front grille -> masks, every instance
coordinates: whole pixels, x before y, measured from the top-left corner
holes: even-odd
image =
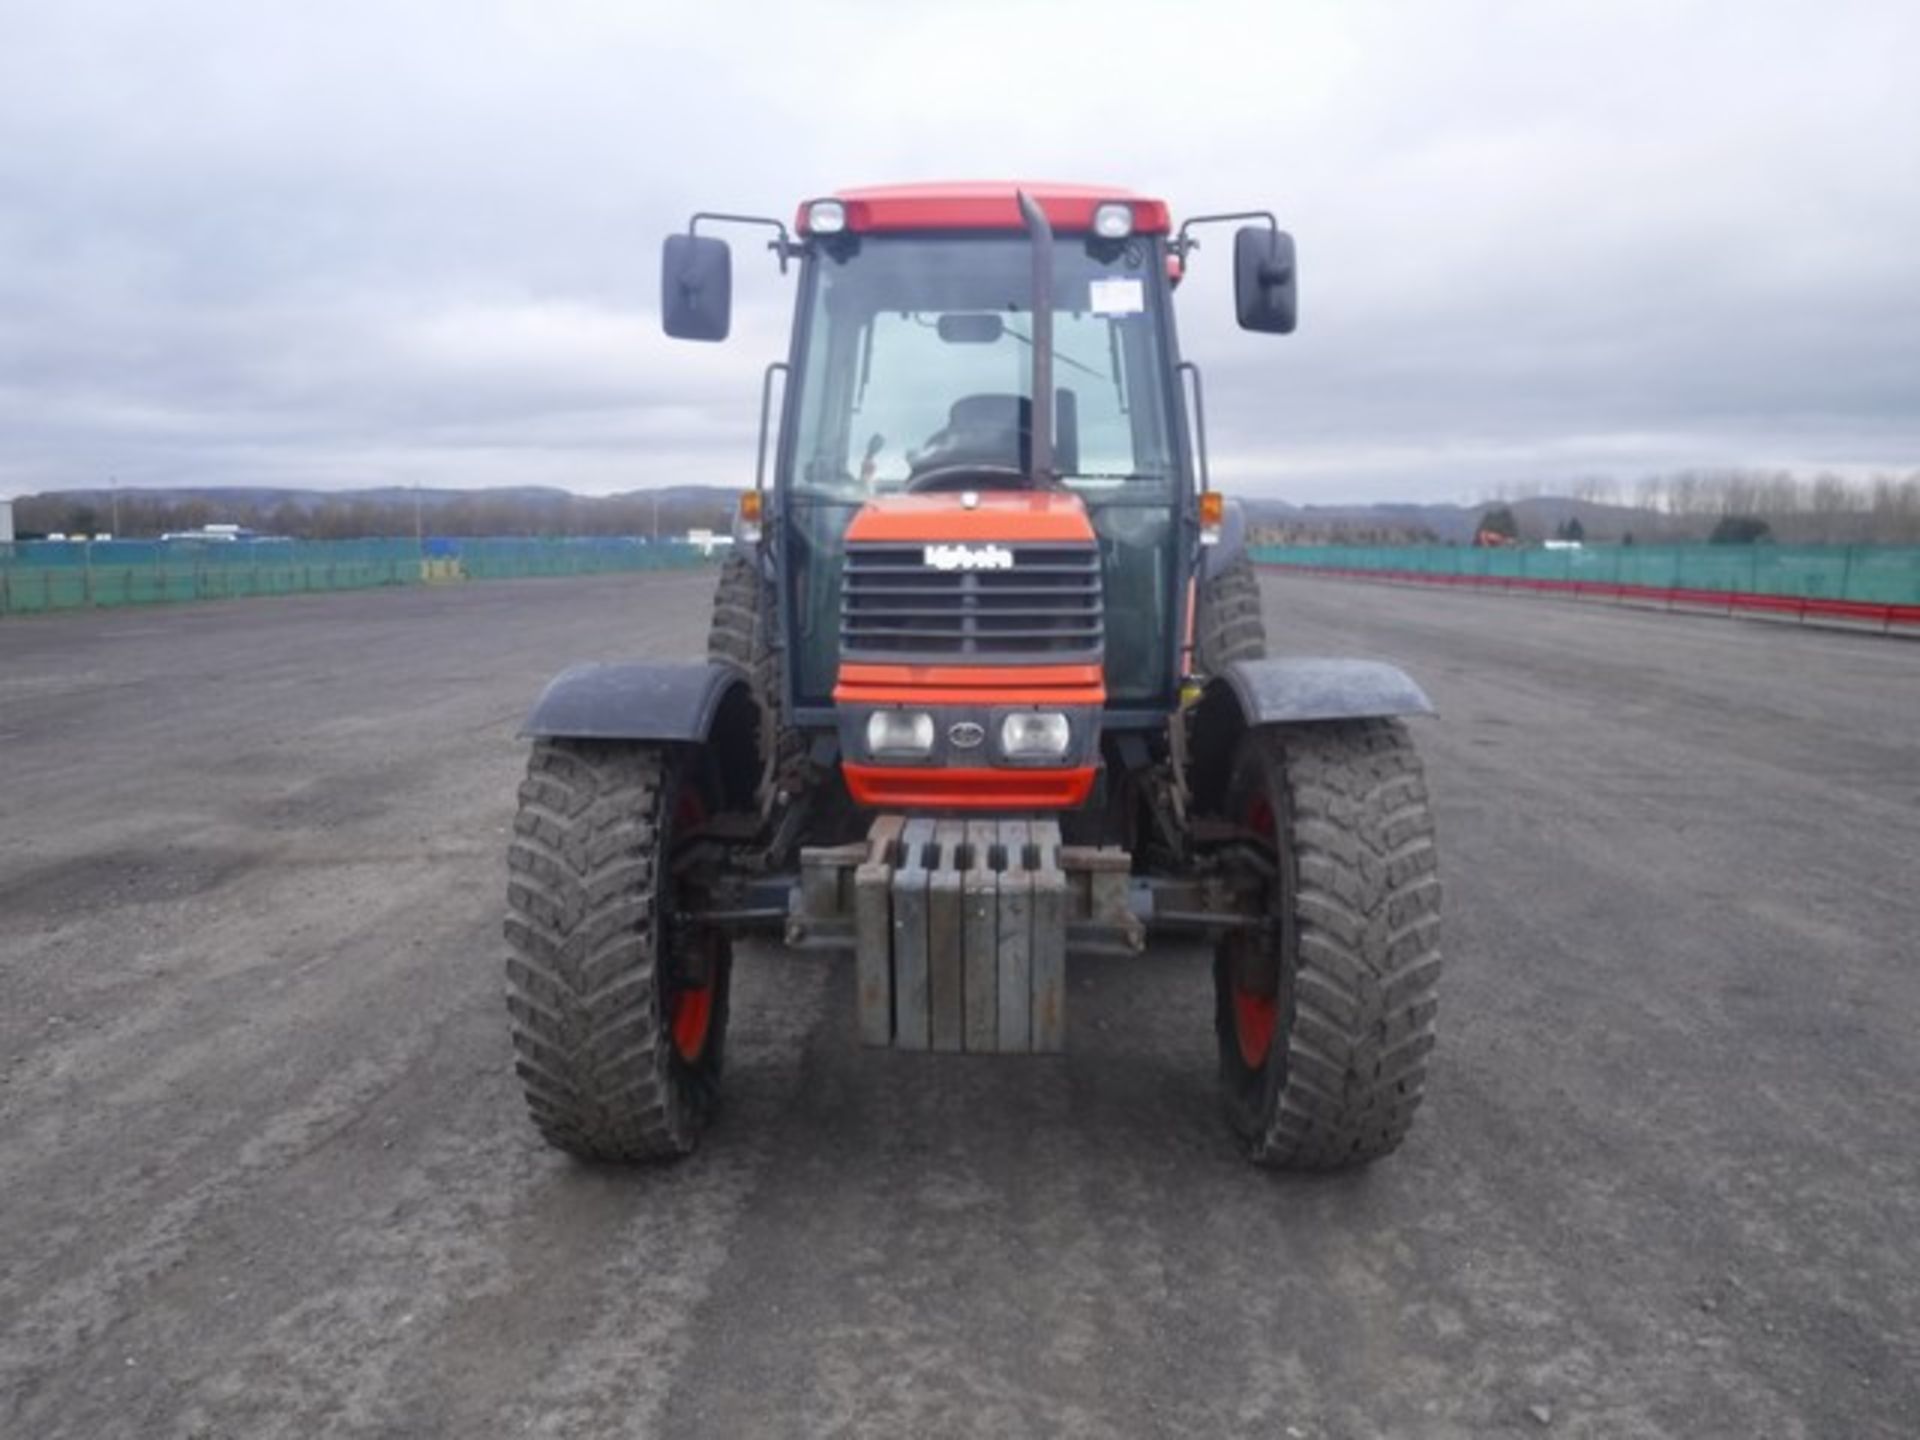
[[[842,654],[855,657],[964,656],[980,659],[1098,658],[1103,640],[1099,558],[1094,545],[1001,545],[994,548],[1012,552],[1012,565],[1001,569],[941,569],[927,562],[927,544],[849,544],[843,580]]]

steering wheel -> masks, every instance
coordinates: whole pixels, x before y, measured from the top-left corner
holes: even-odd
[[[943,493],[974,489],[1008,489],[1025,490],[1034,488],[1032,477],[1016,466],[986,462],[953,462],[932,466],[909,476],[904,487],[905,493]]]

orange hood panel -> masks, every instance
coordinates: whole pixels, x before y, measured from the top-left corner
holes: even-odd
[[[1080,498],[1069,493],[1040,491],[981,491],[975,508],[963,506],[960,492],[888,496],[871,500],[856,514],[845,535],[848,542],[917,542],[1090,543],[1096,538]]]

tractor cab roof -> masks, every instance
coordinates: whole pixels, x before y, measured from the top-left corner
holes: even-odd
[[[1128,202],[1133,209],[1133,233],[1166,234],[1171,226],[1166,203],[1117,187],[1084,186],[1049,182],[971,181],[843,189],[828,197],[844,203],[847,230],[857,233],[921,230],[1024,230],[1016,196],[1023,190],[1037,202],[1053,228],[1059,232],[1091,231],[1096,207],[1103,202]],[[808,201],[798,209],[797,228],[802,235],[811,233]]]

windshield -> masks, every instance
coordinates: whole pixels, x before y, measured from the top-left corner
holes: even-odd
[[[1031,241],[1022,235],[962,237],[868,236],[819,248],[805,299],[809,327],[798,379],[798,412],[791,481],[796,493],[850,501],[904,489],[915,476],[955,463],[1026,469],[1032,400]],[[1151,282],[1160,251],[1146,240],[1111,242],[1070,236],[1054,242],[1054,469],[1073,489],[1165,495],[1176,469],[1168,419],[1159,291]]]

